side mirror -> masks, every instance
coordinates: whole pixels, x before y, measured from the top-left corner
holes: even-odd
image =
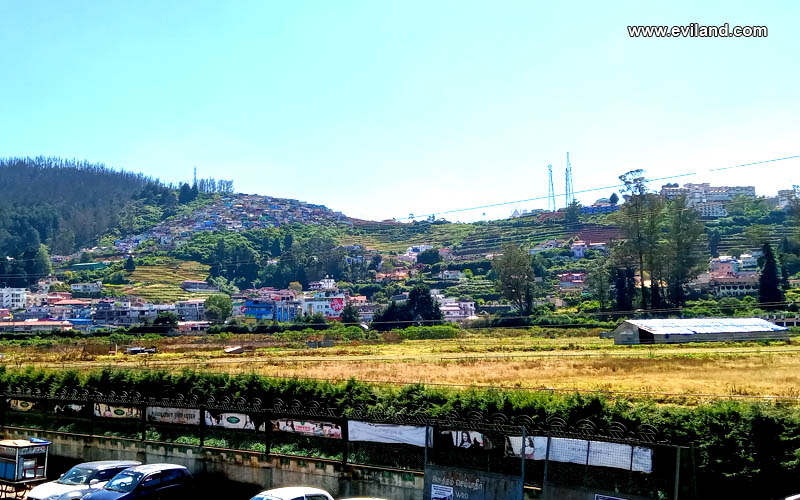
[[[63,478],[64,474],[65,473],[63,473],[59,475],[59,479]]]
[[[89,485],[92,486],[97,484],[101,481],[97,479],[92,479],[89,481]]]

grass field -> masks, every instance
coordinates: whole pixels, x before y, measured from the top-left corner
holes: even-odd
[[[130,285],[121,286],[120,290],[122,294],[139,296],[148,301],[160,303],[203,297],[209,295],[202,293],[187,292],[179,286],[184,280],[205,280],[208,276],[209,266],[193,261],[181,261],[167,257],[158,259],[158,265],[140,265],[126,277],[131,281]]]
[[[713,343],[672,346],[615,346],[611,340],[597,338],[590,329],[579,332],[579,336],[532,336],[525,329],[468,335],[459,339],[406,341],[401,343],[369,342],[338,344],[331,348],[309,349],[303,343],[281,342],[268,336],[246,335],[235,337],[182,337],[142,343],[158,344],[160,353],[149,357],[132,357],[121,354],[80,359],[77,346],[62,346],[49,352],[27,349],[7,353],[7,362],[21,366],[27,364],[78,369],[89,369],[107,366],[136,369],[145,367],[172,370],[188,369],[232,373],[251,373],[273,376],[340,380],[353,379],[390,384],[422,383],[467,386],[484,386],[544,389],[670,394],[664,398],[675,401],[675,393],[698,397],[713,395],[731,397],[756,396],[775,396],[800,399],[800,339],[769,343]],[[256,351],[245,355],[226,355],[222,349],[227,345],[253,345]]]

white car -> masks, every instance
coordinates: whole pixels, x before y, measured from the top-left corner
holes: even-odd
[[[253,500],[333,500],[332,496],[324,490],[308,487],[285,487],[263,491],[250,499]]]
[[[125,469],[141,465],[136,461],[98,461],[79,464],[70,469],[57,480],[36,486],[28,493],[27,498],[31,500],[68,500],[80,498],[88,492],[102,488],[106,482]]]

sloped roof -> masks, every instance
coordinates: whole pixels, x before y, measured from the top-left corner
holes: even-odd
[[[788,329],[758,318],[698,318],[694,319],[661,319],[629,320],[625,321],[653,334],[685,335],[723,333],[768,332],[786,331]]]

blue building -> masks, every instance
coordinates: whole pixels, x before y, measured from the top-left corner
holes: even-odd
[[[299,304],[295,301],[277,301],[270,299],[249,299],[245,301],[244,308],[245,321],[250,322],[271,321],[275,320],[279,322],[292,322],[300,313],[301,309]]]
[[[619,205],[603,204],[598,205],[581,206],[581,215],[603,214],[615,212],[619,210]]]

